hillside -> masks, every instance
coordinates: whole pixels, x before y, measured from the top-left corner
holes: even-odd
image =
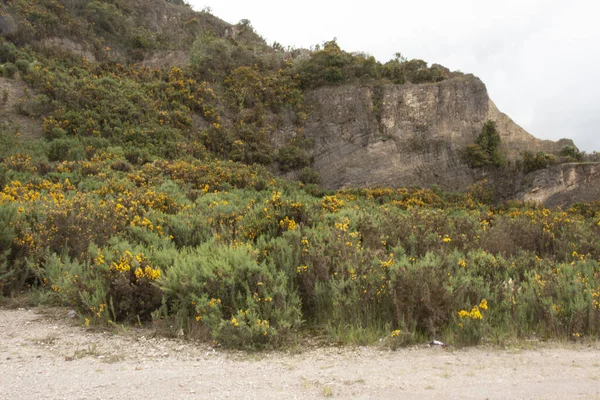
[[[573,142],[555,143],[537,140],[497,110],[489,98],[484,84],[473,76],[452,72],[436,64],[430,67],[422,61],[398,59],[382,64],[367,55],[346,53],[331,41],[313,53],[298,50],[285,53],[281,47],[270,47],[254,31],[247,20],[232,26],[205,12],[195,12],[188,7],[163,1],[139,1],[118,2],[37,2],[32,7],[25,1],[11,1],[2,6],[4,36],[16,45],[28,44],[27,54],[18,55],[5,44],[5,61],[14,62],[19,56],[23,79],[38,92],[21,107],[21,113],[38,119],[46,118],[59,126],[69,114],[93,115],[108,122],[101,126],[44,127],[47,136],[65,135],[78,140],[71,147],[85,147],[90,140],[83,130],[122,145],[122,136],[114,133],[116,115],[85,99],[66,98],[65,94],[86,88],[83,73],[99,78],[97,83],[108,86],[106,78],[117,78],[121,93],[127,97],[127,91],[137,91],[134,102],[114,101],[105,90],[92,93],[125,114],[143,109],[155,115],[166,114],[158,122],[176,141],[164,143],[148,145],[149,156],[163,156],[166,149],[173,153],[170,158],[180,158],[173,148],[192,142],[208,157],[267,165],[272,172],[290,172],[287,176],[299,178],[302,168],[312,167],[315,173],[308,173],[328,188],[376,186],[439,186],[448,190],[463,190],[482,178],[481,170],[470,169],[461,156],[464,148],[475,140],[487,120],[497,122],[503,155],[510,161],[518,160],[523,152],[556,154]],[[164,87],[162,81],[169,80],[173,90],[183,89],[198,99],[183,99],[161,92],[161,104],[149,105]],[[140,115],[130,115],[127,120],[135,120],[138,131],[159,129]],[[54,78],[63,83],[62,94],[47,85]],[[50,63],[51,68],[37,69],[23,75],[31,66]],[[65,54],[70,63],[57,63],[57,54]],[[182,85],[173,85],[177,79],[188,81]],[[56,128],[60,134],[49,135],[48,131]],[[118,133],[131,128],[119,125]],[[137,134],[130,133],[139,148]],[[38,62],[35,55],[49,58]],[[176,75],[172,67],[181,68]]]
[[[162,0],[7,0],[0,4],[0,293],[8,297],[27,290],[33,301],[73,307],[81,324],[108,326],[117,323],[151,323],[166,335],[181,335],[233,347],[278,347],[298,340],[306,331],[342,343],[371,343],[382,338],[392,347],[438,338],[459,345],[539,334],[556,337],[596,336],[600,328],[600,266],[600,205],[592,188],[599,178],[595,164],[582,164],[583,155],[567,140],[556,143],[536,140],[496,109],[480,79],[419,60],[393,59],[383,64],[367,54],[348,53],[331,40],[311,51],[268,46],[246,19],[232,26],[207,13]],[[569,206],[561,209],[509,200],[517,196]]]

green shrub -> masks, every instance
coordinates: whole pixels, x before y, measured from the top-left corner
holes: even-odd
[[[153,266],[149,258],[143,253],[131,248],[128,243],[114,243],[110,249],[99,249],[93,245],[90,249],[90,257],[86,260],[80,260],[50,255],[38,272],[44,285],[49,286],[57,302],[74,307],[82,315],[99,322],[114,321],[149,321],[152,313],[160,307],[162,295],[160,290],[154,283],[161,275],[160,269]]]
[[[9,63],[14,63],[16,59],[16,47],[13,43],[2,41],[0,44],[0,64],[6,63],[11,62]]]
[[[8,77],[6,78],[12,79],[14,78],[18,70],[15,64],[8,62],[3,65],[3,76]]]
[[[269,49],[246,20],[237,25],[236,34],[223,38],[224,25],[210,15],[182,9],[181,21],[169,30],[152,30],[143,16],[152,11],[147,1],[138,8],[116,1],[69,2],[13,0],[2,6],[20,21],[19,31],[0,40],[0,71],[19,76],[36,92],[18,106],[22,114],[42,119],[45,138],[32,139],[7,122],[0,129],[0,290],[7,296],[36,286],[58,304],[75,308],[84,322],[97,324],[151,322],[174,334],[182,328],[190,336],[241,348],[277,346],[298,334],[325,332],[330,340],[345,343],[374,343],[381,338],[392,347],[437,339],[460,346],[524,337],[563,338],[596,337],[600,329],[600,266],[600,203],[579,204],[564,210],[517,202],[496,205],[489,185],[478,183],[463,194],[413,188],[378,188],[331,191],[318,187],[319,177],[310,167],[313,144],[300,133],[308,112],[301,89],[361,82],[372,88],[375,118],[381,123],[381,107],[386,83],[433,83],[454,76],[445,68],[400,56],[383,65],[367,54],[345,52],[333,41],[307,54],[295,50],[290,60],[280,49]],[[501,166],[500,137],[493,123],[487,121],[475,141],[464,150],[467,163],[474,167]],[[185,50],[194,42],[190,67],[159,69],[135,65],[148,49]],[[81,38],[100,62],[35,45],[33,41],[53,36]],[[287,122],[295,124],[298,136],[274,153],[271,135]],[[269,173],[273,160],[302,182],[288,182]],[[552,157],[531,155],[529,169],[548,164]],[[573,148],[564,148],[560,161],[579,160],[580,154]]]
[[[489,155],[480,145],[476,144],[469,144],[464,150],[462,157],[464,161],[469,167],[474,168],[479,168],[489,165],[490,161],[489,159]]]
[[[208,242],[195,249],[183,252],[159,282],[171,307],[171,312],[177,315],[182,326],[187,327],[195,323],[206,326],[213,338],[228,346],[243,347],[259,346],[278,343],[299,326],[301,319],[297,295],[289,290],[287,278],[281,271],[276,271],[270,264],[257,262],[255,252],[247,247],[231,247]]]
[[[300,169],[308,166],[311,162],[311,157],[309,152],[297,146],[293,145],[288,145],[280,149],[278,155],[278,160],[280,169],[285,172],[292,170]]]
[[[563,157],[565,162],[578,162],[583,160],[584,155],[574,146],[572,146],[568,145],[568,146],[563,147],[559,153],[560,156]]]
[[[52,298],[55,303],[72,307],[83,315],[90,316],[94,319],[105,322],[110,320],[107,296],[107,278],[109,274],[109,266],[101,263],[97,265],[87,262],[51,254],[47,258],[38,271],[39,277],[43,287],[48,287]]]
[[[353,60],[352,55],[342,50],[334,39],[325,43],[322,50],[318,50],[312,54],[310,59],[300,64],[298,70],[302,86],[306,88],[345,83],[349,77],[348,70]]]
[[[236,67],[236,63],[232,55],[233,51],[233,46],[231,42],[226,39],[218,38],[210,34],[206,34],[197,38],[194,42],[190,51],[190,62],[193,68],[200,74],[208,79],[215,81],[223,78]]]
[[[523,172],[527,173],[542,169],[548,168],[548,167],[556,164],[556,158],[554,155],[541,152],[536,153],[535,155],[527,151],[523,153]]]
[[[50,142],[48,150],[48,159],[51,161],[71,161],[84,159],[86,156],[82,144],[79,140],[71,138],[66,139],[55,139]]]
[[[127,172],[131,172],[133,168],[131,164],[129,162],[122,160],[117,160],[110,164],[110,168],[116,171]]]
[[[15,237],[14,225],[17,215],[17,209],[16,205],[10,204],[0,204],[0,295],[8,295],[13,290],[18,290],[23,282],[19,272],[12,263],[11,256],[13,241]]]
[[[392,290],[396,326],[404,325],[411,331],[416,331],[431,337],[436,337],[453,313],[454,299],[449,289],[447,273],[439,259],[426,257],[424,259],[413,261],[407,258],[403,258],[392,266],[390,272],[390,283]]]
[[[148,151],[137,148],[128,148],[124,155],[128,162],[135,165],[142,165],[151,161],[151,157]]]
[[[27,60],[23,59],[17,59],[15,63],[15,67],[19,70],[21,74],[24,74],[28,72],[30,67],[30,63]]]
[[[315,184],[317,185],[321,183],[321,178],[319,174],[311,168],[307,167],[306,167],[302,169],[299,179],[302,183],[307,184]]]

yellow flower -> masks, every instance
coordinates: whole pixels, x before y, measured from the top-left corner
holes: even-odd
[[[334,213],[338,212],[340,208],[344,206],[344,201],[339,199],[334,195],[335,196],[326,196],[322,199],[321,204],[322,208],[327,211]]]
[[[297,226],[296,222],[292,219],[291,219],[286,216],[284,220],[281,220],[279,224],[282,229],[286,229],[290,231],[296,230]]]
[[[149,280],[154,280],[158,279],[161,275],[161,271],[158,269],[154,269],[150,266],[146,266],[143,270],[141,267],[136,268],[134,272],[135,275],[137,279],[140,279],[145,278]]]
[[[394,262],[393,253],[391,253],[388,260],[384,262],[385,261],[380,261],[382,266],[386,268],[388,268],[392,266]]]
[[[478,307],[473,307],[470,314],[470,318],[478,320],[480,320],[482,319],[482,315]]]
[[[301,265],[303,266],[298,266],[297,269],[297,273],[300,274],[307,271],[308,267],[307,265]]]
[[[479,305],[479,308],[484,310],[488,310],[488,306],[487,301],[486,299],[482,299]]]
[[[400,336],[401,332],[400,330],[395,330],[391,332],[391,336],[392,338]]]
[[[553,309],[558,313],[562,312],[561,311],[560,305],[559,307],[557,304],[553,304]]]

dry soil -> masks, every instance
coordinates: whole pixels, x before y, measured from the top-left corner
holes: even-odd
[[[451,398],[462,399],[555,399],[600,398],[600,348],[598,344],[524,344],[508,349],[486,347],[461,349],[422,346],[395,351],[374,347],[343,348],[320,347],[292,353],[281,352],[253,353],[228,352],[185,341],[152,337],[151,332],[142,330],[118,334],[83,328],[77,318],[69,319],[66,310],[20,309],[16,310],[0,309],[0,399],[294,399],[310,399],[328,397],[348,399],[398,399],[402,398],[431,399]]]

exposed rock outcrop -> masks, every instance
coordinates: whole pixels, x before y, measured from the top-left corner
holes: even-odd
[[[96,58],[90,45],[78,43],[68,38],[54,37],[50,37],[44,39],[41,44],[47,48],[59,49],[59,50],[71,53],[77,56],[85,57],[88,61],[95,62]]]
[[[329,188],[358,187],[383,185],[396,186],[429,186],[436,184],[447,190],[461,190],[482,177],[482,172],[468,168],[461,160],[460,154],[465,145],[473,143],[487,119],[496,121],[502,141],[502,152],[510,159],[515,159],[523,150],[555,152],[572,141],[565,140],[557,142],[537,140],[499,111],[490,99],[485,86],[479,79],[471,75],[460,75],[438,83],[411,85],[354,86],[350,85],[321,88],[308,92],[306,98],[312,110],[305,126],[305,135],[315,141],[313,168],[321,175],[324,185]]]
[[[524,178],[524,190],[515,197],[525,201],[534,201],[539,203],[543,203],[549,207],[560,206],[564,207],[576,202],[586,202],[600,200],[600,163],[571,163],[556,166],[546,169],[533,172]]]

